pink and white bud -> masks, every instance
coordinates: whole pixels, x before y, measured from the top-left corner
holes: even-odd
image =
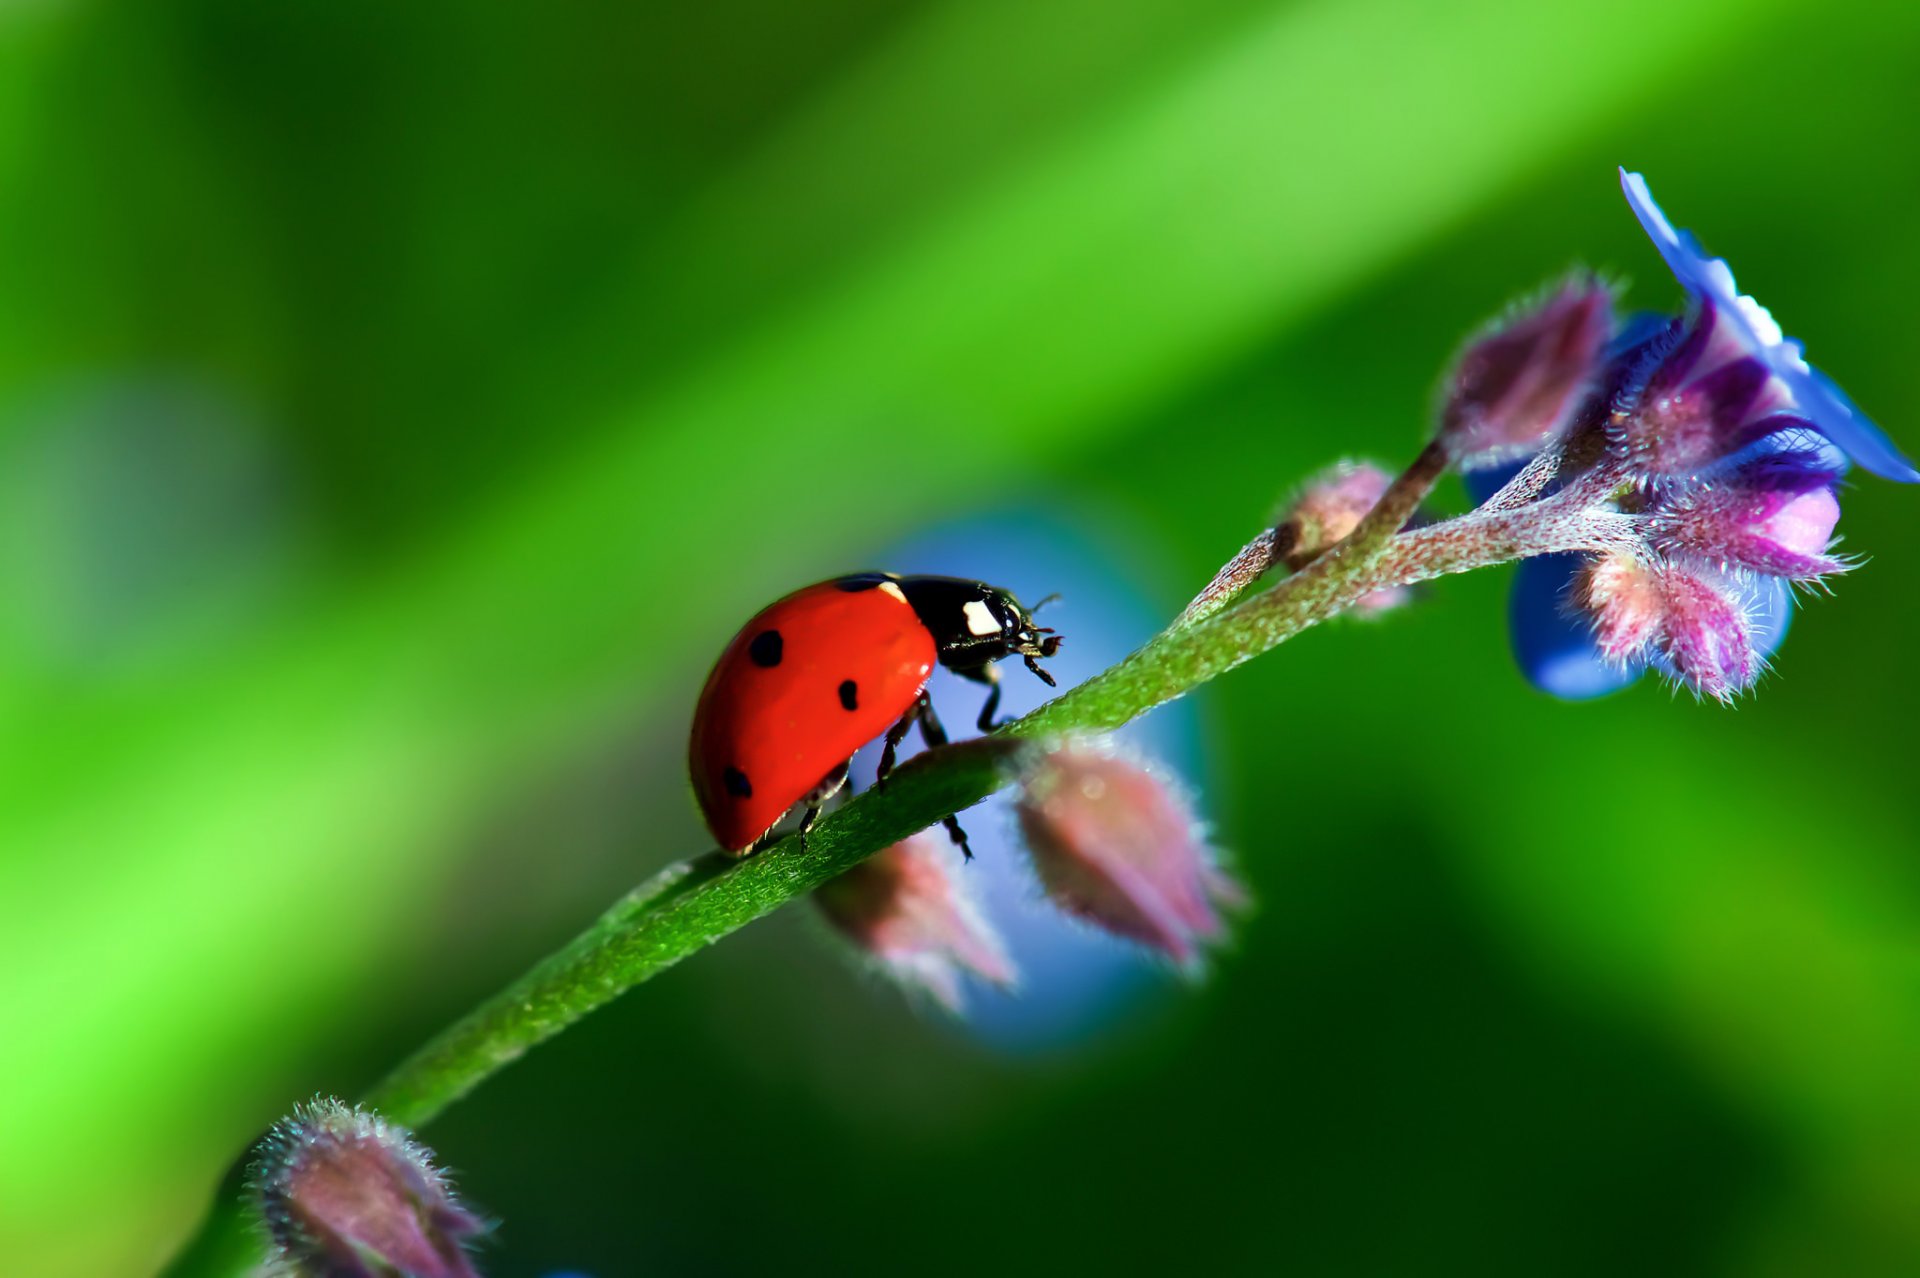
[[[1376,505],[1393,480],[1386,471],[1368,462],[1343,461],[1316,476],[1297,500],[1285,509],[1276,523],[1274,553],[1290,570],[1297,572],[1349,535]]]
[[[485,1231],[486,1224],[456,1201],[444,1173],[434,1166],[430,1152],[413,1141],[403,1129],[337,1100],[321,1098],[298,1107],[256,1144],[248,1182],[283,1269],[306,1278],[374,1278],[398,1273],[413,1278],[478,1278],[464,1246]]]
[[[1667,565],[1660,570],[1660,584],[1665,610],[1658,641],[1659,651],[1667,658],[1680,681],[1698,693],[1725,702],[1754,683],[1762,668],[1745,612],[1728,584],[1681,566]]]
[[[1609,662],[1624,663],[1639,656],[1659,631],[1667,610],[1659,570],[1627,554],[1616,552],[1595,557],[1580,570],[1573,585],[1572,603],[1592,621],[1594,637],[1602,656]]]
[[[1217,868],[1203,832],[1186,803],[1169,784],[1143,766],[1106,748],[1082,743],[1063,746],[1047,754],[1026,774],[1015,808],[1038,875],[1051,900],[1062,909],[1112,933],[1157,948],[1181,963],[1193,960],[1201,942],[1218,937],[1224,929],[1217,908],[1243,899],[1239,889]]]
[[[894,981],[930,996],[951,1013],[961,1011],[962,975],[969,972],[993,984],[1010,989],[1018,976],[999,939],[950,868],[951,851],[946,841],[922,832],[887,848],[816,889],[813,899],[829,924]]]
[[[1790,458],[1770,459],[1721,483],[1689,489],[1654,511],[1650,516],[1656,545],[1671,552],[1684,552],[1711,561],[1796,580],[1809,580],[1846,570],[1847,562],[1830,553],[1840,510],[1834,487],[1837,476],[1831,471],[1797,462]]]
[[[1450,376],[1441,418],[1441,437],[1455,461],[1467,467],[1497,463],[1534,452],[1561,432],[1599,369],[1612,326],[1612,297],[1607,287],[1589,275],[1570,280],[1544,302],[1528,308],[1469,344]]]

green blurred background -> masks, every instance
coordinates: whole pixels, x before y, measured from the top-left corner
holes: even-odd
[[[741,617],[791,585],[856,566],[925,525],[1014,501],[1121,521],[1138,587],[1170,614],[1302,474],[1343,454],[1412,455],[1439,366],[1465,329],[1577,260],[1635,279],[1630,302],[1671,308],[1678,294],[1617,195],[1614,164],[1632,166],[1910,452],[1920,445],[1911,299],[1920,288],[1919,8],[1758,3],[1134,0],[509,5],[223,0],[138,5],[12,0],[0,26],[0,1270],[50,1276],[150,1273],[190,1227],[234,1151],[298,1097],[354,1090],[659,864],[703,846],[679,762],[683,728],[704,665]],[[749,929],[539,1050],[425,1133],[501,1227],[489,1273],[1213,1271],[1349,1274],[1920,1273],[1920,900],[1911,738],[1919,495],[1866,477],[1848,497],[1842,531],[1871,564],[1804,610],[1762,693],[1725,712],[1647,684],[1594,706],[1550,703],[1520,682],[1504,649],[1502,571],[1448,582],[1390,623],[1321,630],[1200,694],[1208,774],[1190,778],[1263,905],[1207,985],[1044,1054],[996,1052],[847,972],[794,910]]]

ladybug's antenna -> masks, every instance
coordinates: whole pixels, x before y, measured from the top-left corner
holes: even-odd
[[[1058,592],[1054,592],[1042,598],[1028,609],[1029,615],[1036,613],[1049,604],[1061,600],[1063,596]]]

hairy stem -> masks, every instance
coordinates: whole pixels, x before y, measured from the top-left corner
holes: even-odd
[[[1343,555],[1339,570],[1344,573],[1364,571],[1363,561],[1381,555],[1389,539],[1412,517],[1451,463],[1446,448],[1437,440],[1428,445],[1409,468],[1396,479],[1351,533],[1322,557],[1321,563],[1336,553]],[[1292,529],[1283,524],[1254,538],[1223,566],[1167,630],[1171,634],[1218,614],[1243,597],[1274,564],[1291,552]]]
[[[1277,529],[1269,528],[1254,538],[1220,569],[1209,583],[1187,606],[1168,629],[1183,629],[1218,613],[1242,596],[1269,571],[1282,552]]]
[[[863,792],[814,828],[804,854],[792,835],[743,860],[712,852],[667,867],[616,903],[582,934],[430,1041],[366,1094],[364,1103],[408,1128],[427,1123],[499,1069],[629,989],[897,841],[987,797],[1014,779],[1032,742],[1115,729],[1340,612],[1375,591],[1542,553],[1609,546],[1632,536],[1630,516],[1600,516],[1555,498],[1519,510],[1474,514],[1410,532],[1398,532],[1447,467],[1445,453],[1434,446],[1423,452],[1350,536],[1321,558],[1269,591],[1166,631],[1116,665],[991,735],[926,752],[898,768],[885,789]],[[226,1192],[199,1236],[168,1272],[176,1276],[236,1273],[232,1258],[247,1232],[239,1196]]]

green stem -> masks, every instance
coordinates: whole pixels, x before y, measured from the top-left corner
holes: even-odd
[[[1446,465],[1429,448],[1346,542],[1271,590],[1196,623],[1168,630],[1119,663],[990,736],[926,752],[898,768],[886,786],[860,794],[814,828],[804,854],[792,835],[740,861],[714,851],[667,868],[615,904],[585,932],[429,1042],[369,1092],[363,1103],[408,1128],[424,1125],[502,1067],[636,985],[907,836],[978,802],[1014,780],[1031,741],[1114,729],[1342,611],[1374,591],[1546,551],[1581,548],[1593,538],[1576,520],[1552,525],[1547,536],[1529,534],[1519,515],[1462,519],[1395,536]],[[238,1196],[229,1192],[169,1273],[178,1277],[236,1273],[226,1242],[242,1235],[243,1211]]]

